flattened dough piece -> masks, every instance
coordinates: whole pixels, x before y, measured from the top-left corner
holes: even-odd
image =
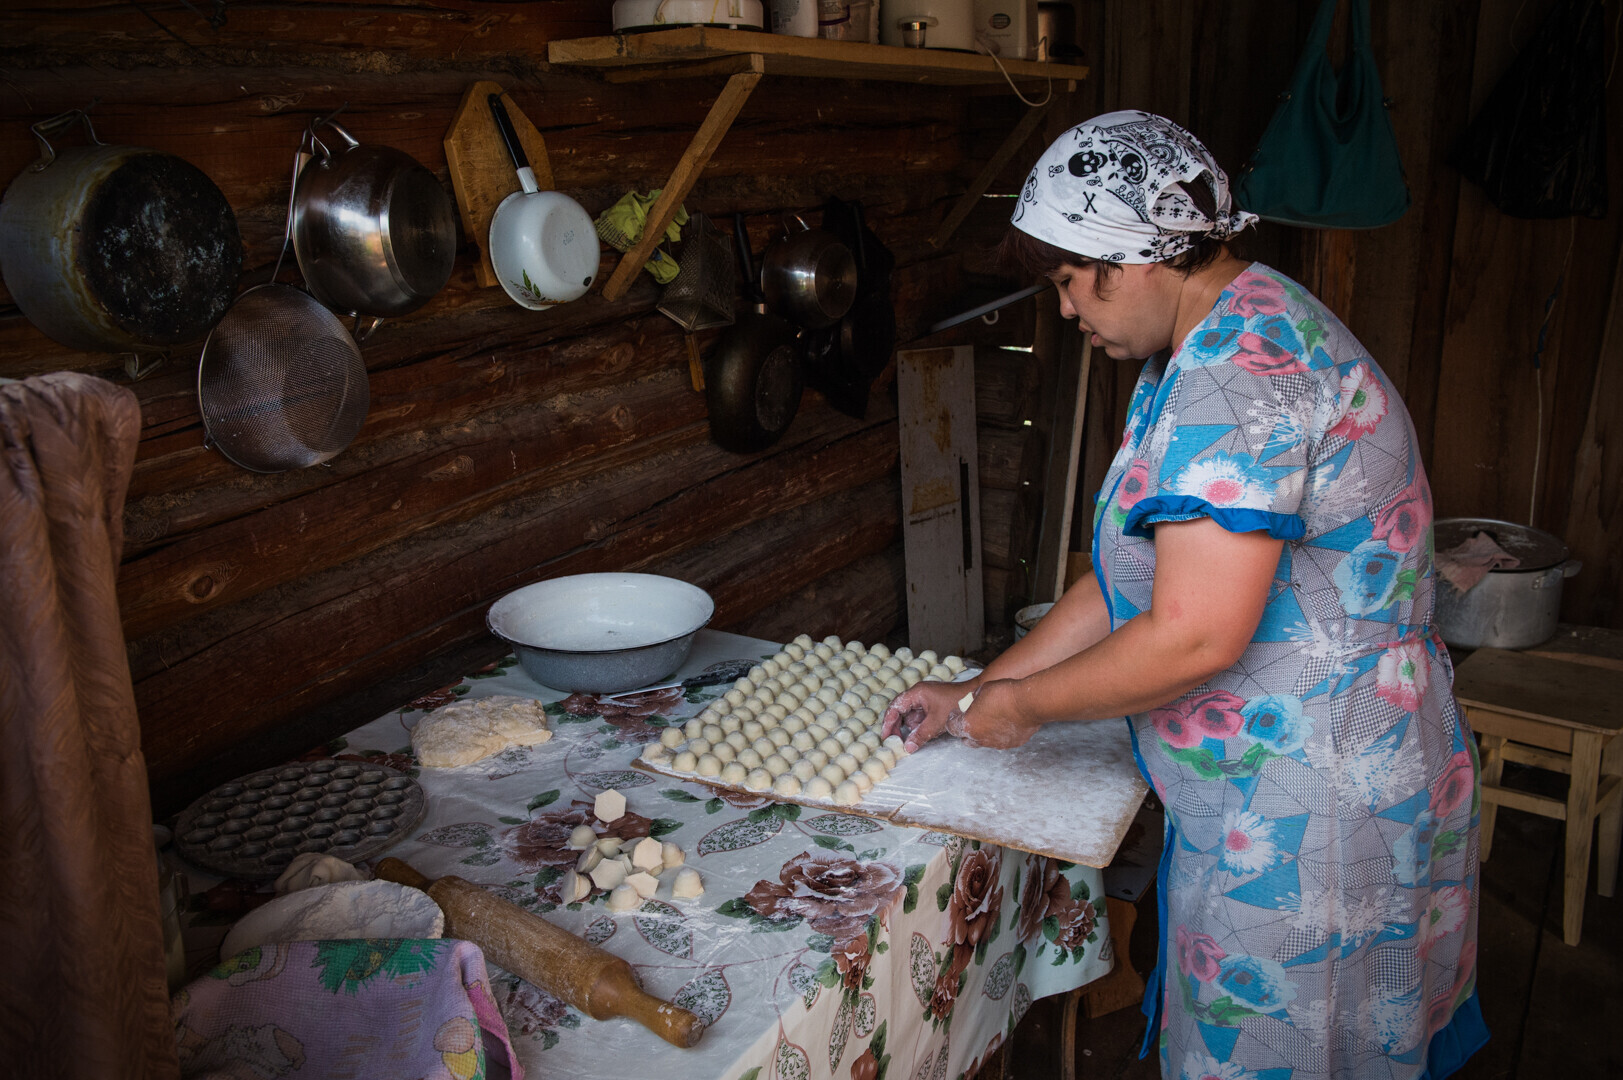
[[[436,709],[419,721],[412,732],[412,746],[420,764],[426,767],[451,768],[469,765],[514,746],[526,746],[544,743],[551,737],[542,703],[533,699],[511,696],[496,696],[463,701]]]

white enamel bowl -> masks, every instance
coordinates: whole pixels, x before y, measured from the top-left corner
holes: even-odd
[[[502,597],[489,610],[486,624],[493,634],[511,644],[524,671],[539,684],[566,692],[613,693],[645,686],[665,679],[687,661],[695,633],[709,623],[714,611],[713,599],[702,588],[665,576],[629,573],[595,573],[556,578],[526,586]]]
[[[533,310],[541,310],[585,296],[596,274],[600,263],[600,246],[591,216],[577,201],[560,191],[512,192],[498,207],[491,224],[489,236],[491,261],[502,287],[516,303]]]

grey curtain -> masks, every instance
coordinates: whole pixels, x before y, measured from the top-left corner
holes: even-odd
[[[139,409],[132,393],[89,375],[61,373],[0,385],[0,817],[0,1022],[7,1074],[46,1078],[166,1078],[180,1075],[170,1028],[147,778],[114,587],[122,542],[122,510],[140,429]]]

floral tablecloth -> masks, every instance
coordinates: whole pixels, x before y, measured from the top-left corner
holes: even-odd
[[[1106,974],[1112,960],[1099,871],[950,836],[774,802],[647,774],[630,767],[642,744],[728,688],[671,691],[625,707],[541,688],[511,658],[350,732],[338,752],[409,768],[428,794],[429,813],[412,837],[387,851],[431,877],[454,874],[479,884],[630,961],[646,990],[700,1014],[709,1026],[698,1047],[679,1051],[629,1020],[594,1021],[529,983],[491,967],[496,994],[527,1077],[618,1080],[639,1076],[744,1080],[823,1078],[949,1080],[972,1075],[1036,998],[1069,990]],[[579,854],[567,846],[572,828],[593,821],[592,800],[608,787],[626,794],[629,812],[599,834],[672,840],[703,877],[706,892],[695,901],[673,900],[668,882],[635,912],[610,913],[597,890],[583,903],[560,904],[559,885]],[[549,702],[553,740],[457,769],[418,769],[410,755],[410,730],[427,710],[460,698],[520,694]],[[771,642],[704,630],[684,674],[720,660],[767,657],[777,650]]]

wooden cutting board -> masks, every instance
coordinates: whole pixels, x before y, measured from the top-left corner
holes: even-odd
[[[488,230],[497,207],[508,195],[521,189],[512,161],[498,131],[488,103],[488,94],[500,94],[533,170],[540,190],[554,190],[554,179],[545,143],[539,132],[497,82],[480,80],[467,89],[444,140],[444,149],[465,234],[481,254],[475,277],[481,287],[493,287],[499,284],[488,250]]]

